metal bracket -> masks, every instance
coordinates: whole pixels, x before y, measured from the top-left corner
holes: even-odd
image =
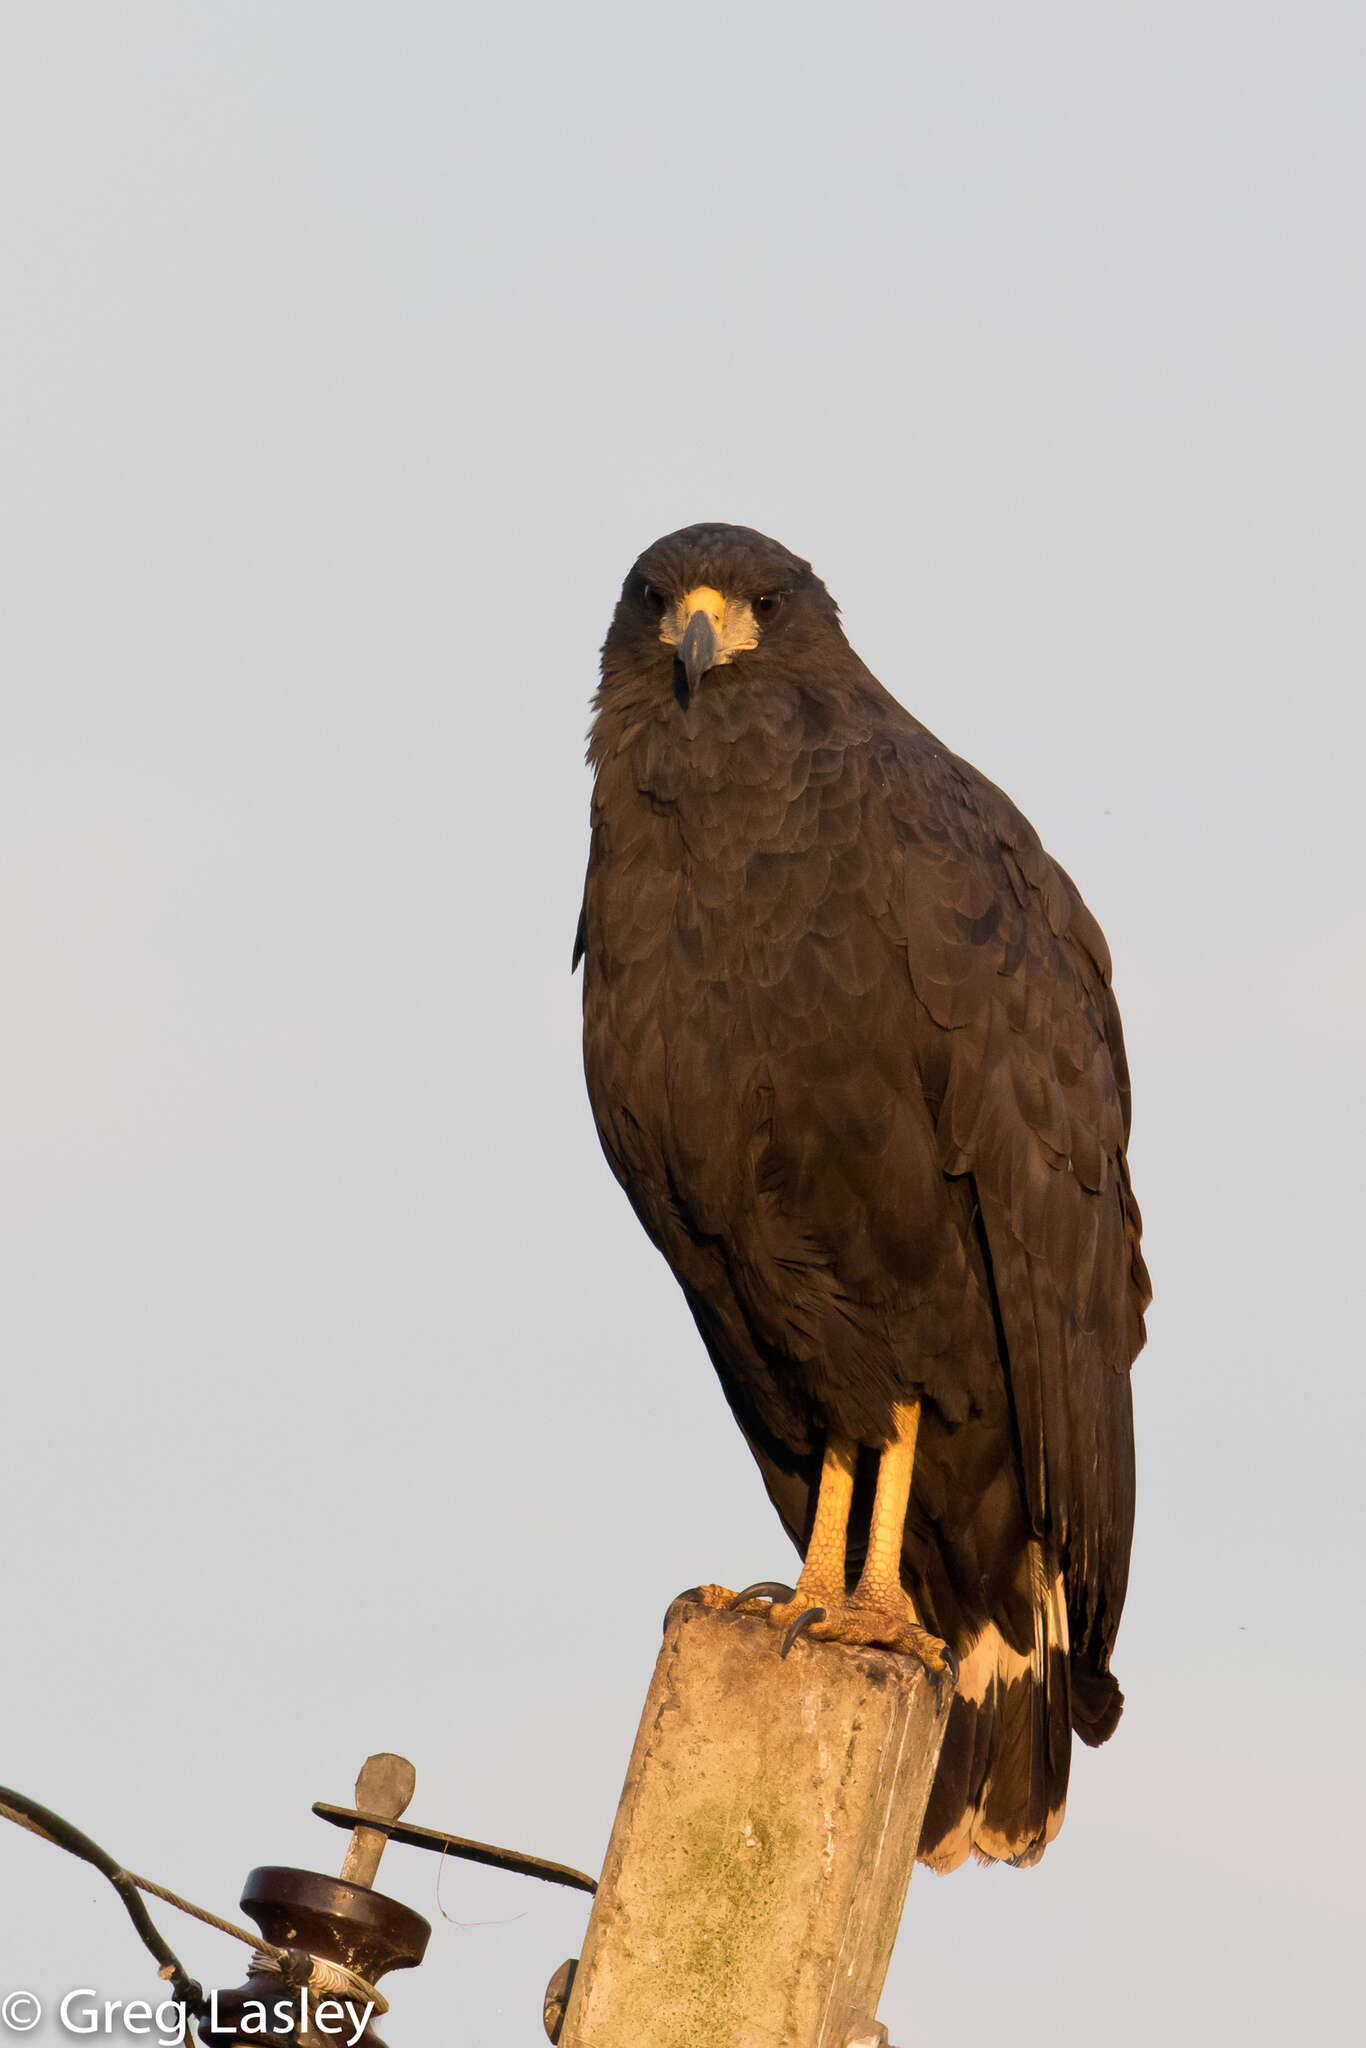
[[[360,1810],[348,1809],[325,1802],[314,1802],[311,1812],[329,1823],[349,1830],[372,1829],[404,1845],[453,1856],[594,1894],[598,1882],[586,1873],[527,1853],[510,1850]]]

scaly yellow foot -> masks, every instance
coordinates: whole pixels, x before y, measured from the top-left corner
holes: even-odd
[[[951,1647],[918,1624],[910,1599],[899,1588],[894,1596],[876,1601],[836,1592],[810,1586],[796,1589],[774,1582],[759,1582],[738,1592],[714,1584],[695,1588],[687,1595],[712,1611],[761,1616],[783,1633],[780,1654],[784,1659],[799,1635],[859,1647],[875,1647],[913,1658],[926,1670],[941,1701],[946,1674],[956,1682],[959,1662]]]
[[[784,1657],[800,1634],[857,1647],[875,1647],[913,1658],[921,1664],[934,1683],[937,1697],[941,1697],[944,1677],[958,1678],[958,1659],[948,1644],[919,1625],[909,1598],[898,1589],[897,1595],[875,1601],[862,1595],[861,1586],[849,1597],[812,1606],[797,1601],[773,1606],[769,1618],[784,1630],[782,1653]]]

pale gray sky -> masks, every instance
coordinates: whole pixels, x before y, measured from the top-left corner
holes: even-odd
[[[1112,940],[1137,1085],[1133,1162],[1159,1298],[1137,1374],[1141,1512],[1118,1666],[1130,1708],[1113,1744],[1078,1758],[1067,1828],[1039,1871],[917,1875],[882,2011],[894,2037],[1064,2048],[1343,2043],[1359,2020],[1361,1632],[1362,681],[1363,17],[1354,5],[769,6],[460,10],[433,4],[8,4],[0,10],[4,758],[0,858],[7,1655],[1,1776],[56,1806],[130,1863],[226,1912],[255,1862],[336,1867],[343,1840],[308,1816],[312,1798],[344,1799],[368,1749],[401,1748],[419,1768],[413,1818],[597,1867],[669,1598],[684,1584],[781,1574],[792,1561],[676,1291],[601,1163],[582,1088],[569,957],[587,838],[582,741],[598,646],[625,567],[655,535],[702,517],[751,522],[814,559],[866,660],[916,712],[1014,795],[1079,882]],[[439,2038],[534,2048],[544,1979],[580,1943],[585,1900],[448,1864],[437,1914],[430,1861],[392,1851],[383,1882],[437,1922],[427,1965],[392,1985],[395,2048]],[[0,1835],[0,1987],[152,1994],[152,1970],[102,1881],[17,1831]],[[167,1913],[167,1933],[208,1982],[238,1982],[242,1952]]]

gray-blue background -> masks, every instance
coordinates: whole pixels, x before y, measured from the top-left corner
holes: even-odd
[[[1137,1085],[1133,1161],[1159,1297],[1136,1380],[1142,1477],[1134,1582],[1116,1664],[1131,1704],[1113,1746],[1078,1758],[1068,1825],[1040,1871],[918,1875],[883,2007],[894,2041],[1341,2044],[1359,2012],[1362,1106],[1362,15],[1353,5],[451,7],[12,2],[0,11],[2,932],[5,1716],[0,1773],[68,1814],[132,1865],[229,1912],[252,1863],[334,1864],[344,1844],[307,1806],[344,1798],[367,1749],[404,1749],[420,1770],[414,1818],[597,1867],[668,1598],[701,1577],[746,1581],[792,1562],[676,1292],[600,1161],[582,1090],[570,954],[586,839],[582,743],[598,645],[623,571],[651,537],[699,517],[752,522],[815,560],[867,661],[927,722],[1010,790],[1081,884],[1113,942]],[[392,2040],[534,2044],[545,1977],[580,1942],[584,1901],[449,1864],[395,1851],[383,1881],[437,1921],[427,1967],[393,1986]],[[28,1836],[0,1833],[0,1986],[155,1996],[153,1972],[102,1882]],[[167,1932],[208,1982],[240,1979],[242,1951],[166,1912]]]

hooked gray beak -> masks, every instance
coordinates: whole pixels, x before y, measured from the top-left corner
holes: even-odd
[[[676,693],[685,709],[701,678],[715,665],[718,649],[718,640],[712,620],[703,609],[693,611],[682,639],[677,646],[677,662],[683,673],[676,683]]]

